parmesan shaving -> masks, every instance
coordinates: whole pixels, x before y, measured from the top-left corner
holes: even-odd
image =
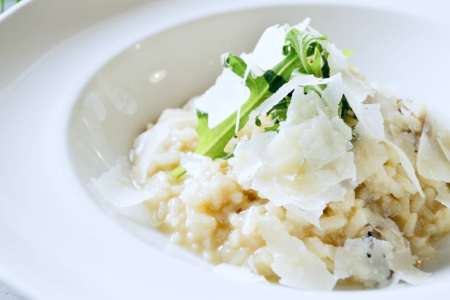
[[[234,156],[229,162],[238,181],[242,185],[255,190],[262,196],[281,206],[290,204],[302,210],[306,219],[319,227],[319,218],[325,206],[332,201],[340,201],[351,187],[349,183],[356,178],[356,171],[354,163],[353,153],[348,152],[351,148],[351,130],[338,118],[329,119],[321,110],[322,100],[313,94],[296,93],[288,112],[288,118],[285,123],[281,124],[279,133],[268,132],[260,134],[249,140],[244,140],[238,143],[234,152]],[[290,110],[297,112],[291,114]]]
[[[169,166],[178,163],[179,159],[179,153],[174,149],[170,149],[165,145],[171,140],[177,140],[176,133],[181,132],[186,132],[190,130],[194,127],[196,122],[194,113],[182,110],[169,109],[164,111],[156,125],[150,128],[139,136],[135,141],[133,149],[130,153],[130,160],[133,165],[131,173],[134,180],[140,184],[145,184],[149,174],[153,174],[162,166]]]
[[[283,225],[278,219],[271,217],[267,217],[261,220],[258,227],[261,234],[273,256],[273,260],[272,267],[274,271],[280,278],[280,283],[287,286],[305,289],[316,289],[331,290],[334,286],[336,282],[335,278],[327,269],[324,263],[307,249],[302,241],[289,235],[283,227]]]
[[[133,184],[129,175],[131,170],[129,163],[123,160],[121,160],[110,169],[99,177],[92,180],[91,185],[92,190],[104,201],[115,207],[120,208],[133,206],[141,203],[153,195],[154,191],[141,188],[142,189],[137,189]]]
[[[378,140],[382,140],[385,138],[384,127],[384,120],[380,110],[380,104],[365,104],[364,101],[370,96],[374,95],[374,90],[366,83],[352,76],[345,75],[343,79],[344,89],[344,93],[350,106],[354,112],[358,120],[359,132],[372,139]]]
[[[222,121],[240,108],[250,95],[250,91],[241,78],[228,68],[224,68],[223,72],[217,79],[214,85],[195,101],[195,108],[200,111],[208,114],[208,126],[212,128],[218,125]]]
[[[289,81],[282,86],[261,105],[255,110],[259,115],[264,115],[275,105],[282,100],[285,96],[298,87],[301,86],[325,84],[332,80],[331,78],[325,79],[320,79],[311,75],[305,75],[300,73],[298,74],[294,74]]]
[[[447,148],[440,146],[445,144],[444,143],[442,138],[440,144],[439,141],[433,134],[429,124],[426,124],[421,136],[419,145],[418,149],[417,162],[418,171],[420,175],[426,178],[433,180],[439,181],[450,182],[450,162],[447,157],[446,153],[442,150]]]
[[[415,170],[411,162],[407,156],[401,148],[394,143],[387,140],[383,141],[396,152],[398,156],[398,158],[405,172],[409,179],[416,189],[419,194],[423,197],[424,197],[424,193],[421,186],[419,181],[415,173]]]
[[[357,174],[356,184],[360,184],[369,177],[374,174],[383,167],[384,163],[388,160],[384,144],[375,140],[369,139],[363,136],[359,136],[361,137],[354,142],[354,146],[355,162],[356,166]]]
[[[277,64],[282,61],[284,57],[282,51],[286,34],[289,28],[289,25],[275,25],[266,29],[257,43],[252,53],[240,55],[247,64],[252,73],[258,76],[262,75],[264,71],[273,68]]]

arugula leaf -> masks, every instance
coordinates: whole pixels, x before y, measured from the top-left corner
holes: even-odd
[[[239,121],[237,120],[238,112],[232,114],[214,128],[208,128],[208,115],[203,113],[198,114],[198,122],[197,131],[199,135],[199,142],[195,152],[213,158],[222,158],[227,155],[224,150],[226,145],[234,135],[237,121],[240,129],[247,123],[251,112],[261,104],[285,82],[289,79],[293,71],[299,68],[299,61],[298,56],[293,50],[276,66],[271,70],[266,71],[262,76],[254,77],[250,73],[247,77],[245,82],[250,91],[249,99],[241,106],[239,113]],[[227,59],[225,65],[239,76],[243,77],[247,68],[246,63],[239,57],[231,55]]]
[[[346,99],[345,95],[343,95],[338,105],[338,115],[347,125],[353,129],[355,128],[358,122],[358,120],[355,114],[349,104],[347,99]]]
[[[298,55],[300,62],[300,72],[313,75],[317,77],[324,78],[329,77],[329,68],[327,60],[329,54],[322,46],[320,42],[326,40],[326,36],[318,36],[297,30],[299,29],[294,28],[289,31],[286,36],[286,45],[284,51],[288,52],[291,47]]]
[[[339,101],[338,108],[338,116],[343,119],[345,115],[346,115],[348,110],[351,109],[347,99],[346,99],[345,95],[343,95],[340,102]]]
[[[271,93],[275,93],[279,88],[287,82],[282,76],[277,75],[274,71],[270,70],[268,70],[263,75],[266,81],[266,82],[270,83],[269,90]]]
[[[207,131],[208,127],[208,114],[200,111],[197,111],[197,125],[196,130],[199,135],[201,135],[205,133]]]
[[[181,165],[177,165],[179,166],[175,168],[175,169],[170,172],[171,177],[174,179],[179,179],[183,177],[186,173],[186,171]]]
[[[285,44],[282,50],[285,58],[271,70],[267,70],[262,76],[255,77],[247,71],[247,65],[243,59],[234,55],[229,55],[223,65],[245,80],[245,84],[250,91],[250,95],[246,102],[239,109],[213,128],[208,128],[208,114],[203,112],[197,112],[198,121],[196,130],[199,136],[199,142],[194,152],[214,159],[221,158],[227,159],[233,155],[224,151],[225,147],[233,137],[236,130],[243,128],[249,119],[250,113],[260,105],[290,79],[292,73],[296,70],[305,74],[310,74],[320,78],[327,78],[331,75],[328,60],[329,54],[320,43],[327,38],[322,35],[292,29],[286,34]],[[288,108],[291,100],[292,92],[266,113],[273,121],[274,125],[264,130],[268,131],[278,131],[280,122],[286,120]],[[339,103],[338,114],[350,127],[354,128],[358,121],[344,95]],[[327,85],[305,86],[305,93],[314,92],[320,94]],[[186,172],[182,166],[179,166],[171,172],[174,178],[181,178]],[[257,117],[255,121],[256,126],[261,126],[261,120]]]
[[[247,69],[247,65],[243,59],[237,56],[230,54],[225,61],[225,65],[224,66],[231,69],[235,74],[243,78]]]
[[[227,153],[225,153],[224,148],[233,136],[237,126],[239,130],[245,125],[249,118],[250,113],[280,88],[283,84],[287,82],[295,69],[302,73],[311,74],[319,78],[329,77],[330,73],[327,60],[329,53],[322,47],[321,43],[326,37],[300,31],[297,29],[292,29],[287,34],[285,40],[285,45],[282,50],[285,57],[280,63],[271,70],[267,70],[262,76],[255,77],[250,73],[245,79],[245,83],[250,91],[250,97],[241,107],[238,112],[233,113],[214,128],[208,128],[208,115],[200,112],[198,115],[198,120],[197,131],[199,135],[199,143],[195,151],[196,153],[210,157],[214,159],[226,157]],[[285,120],[289,101],[282,101],[269,111],[268,115],[274,120],[275,124],[266,130],[277,130],[281,121]],[[225,67],[229,68],[236,74],[241,77],[246,76],[247,65],[243,59],[234,55],[229,55],[225,62]],[[257,118],[256,123],[260,122]]]
[[[291,98],[292,97],[288,96],[284,98],[271,109],[267,114],[271,119],[273,121],[273,125],[263,129],[266,131],[278,131],[280,123],[286,120],[287,116],[287,111],[291,101]]]

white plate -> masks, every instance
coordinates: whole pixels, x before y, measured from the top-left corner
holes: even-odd
[[[32,299],[144,299],[199,298],[230,299],[234,298],[291,299],[310,297],[317,299],[366,299],[404,297],[418,299],[431,294],[443,298],[448,289],[449,269],[438,268],[430,281],[420,286],[374,291],[304,292],[272,285],[235,281],[219,277],[201,264],[177,257],[162,250],[161,237],[151,231],[145,241],[132,234],[99,207],[84,187],[88,179],[104,170],[121,155],[125,154],[130,142],[140,129],[164,107],[177,105],[200,91],[212,82],[219,69],[218,55],[223,52],[248,50],[264,27],[277,22],[294,22],[307,16],[313,17],[313,25],[330,36],[340,46],[354,50],[354,60],[371,79],[383,83],[420,102],[427,102],[449,113],[447,71],[450,67],[446,2],[376,1],[208,1],[167,1],[121,0],[63,1],[27,1],[0,18],[0,278]],[[296,5],[258,9],[283,2]],[[165,78],[155,84],[155,71]]]

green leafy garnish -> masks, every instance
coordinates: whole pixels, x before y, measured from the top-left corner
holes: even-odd
[[[294,28],[287,33],[286,40],[286,45],[284,51],[288,52],[291,47],[297,54],[300,61],[299,72],[307,74],[311,74],[320,78],[325,78],[329,77],[329,66],[327,61],[329,53],[324,50],[320,42],[326,40],[326,36],[318,36],[307,33]]]
[[[180,164],[178,167],[173,170],[172,170],[170,174],[172,178],[178,179],[183,177],[186,173],[186,171]]]
[[[273,71],[272,70],[268,70],[263,75],[267,83],[271,83],[269,85],[269,90],[271,93],[275,93],[279,88],[287,82],[282,76],[278,75]]]
[[[255,76],[247,71],[247,65],[243,59],[234,55],[229,55],[224,63],[226,67],[245,80],[245,84],[250,91],[250,95],[246,102],[240,107],[239,111],[234,112],[214,128],[208,128],[208,113],[197,112],[197,132],[199,136],[199,143],[194,152],[214,159],[231,157],[225,152],[225,147],[233,137],[236,131],[244,127],[248,121],[251,113],[284,84],[288,81],[294,71],[315,76],[319,78],[326,78],[330,76],[330,69],[327,61],[329,54],[321,44],[327,37],[296,29],[292,29],[286,34],[285,45],[282,50],[285,58],[270,70],[266,70],[262,76]],[[290,94],[268,111],[267,116],[273,121],[273,125],[264,130],[268,131],[278,131],[280,122],[286,120],[288,107],[290,103],[291,95]],[[305,87],[305,92],[313,91],[318,93],[326,87],[318,86]],[[176,177],[181,177],[185,173],[182,167],[178,167],[171,173]],[[257,117],[255,121],[256,126],[261,126],[261,120]],[[347,110],[348,103],[342,103],[342,110]]]
[[[353,129],[355,128],[358,122],[358,120],[355,114],[349,104],[347,99],[344,94],[340,102],[339,101],[338,110],[338,115],[347,125]]]
[[[247,65],[243,59],[237,56],[230,54],[225,61],[224,67],[230,68],[234,73],[240,77],[244,77],[245,73],[247,69]]]
[[[291,96],[287,96],[274,106],[267,114],[272,121],[273,125],[269,127],[264,128],[265,131],[278,131],[280,123],[286,120],[287,116],[287,111],[291,100]]]
[[[226,157],[224,149],[227,144],[233,136],[237,126],[239,131],[247,122],[251,112],[265,101],[269,97],[279,89],[282,85],[288,81],[292,73],[296,70],[305,74],[310,74],[320,78],[324,78],[329,77],[328,52],[322,47],[321,42],[327,38],[304,32],[292,28],[287,34],[285,39],[286,43],[282,50],[285,56],[283,60],[271,70],[267,70],[262,76],[255,77],[250,73],[244,82],[250,91],[250,97],[242,106],[239,111],[239,121],[238,118],[238,111],[233,113],[213,129],[208,127],[208,115],[204,113],[197,114],[198,122],[197,131],[199,135],[199,143],[195,151],[196,153],[210,157],[214,159]],[[274,122],[275,125],[265,130],[277,130],[281,121],[285,120],[289,101],[282,101],[269,111],[268,115]],[[247,68],[246,64],[240,57],[233,55],[229,55],[224,66],[229,68],[236,74],[241,77],[245,76]],[[259,119],[255,119],[257,123],[261,123]]]
[[[330,68],[328,62],[329,53],[321,44],[327,37],[296,29],[291,29],[286,36],[283,49],[284,59],[273,68],[264,72],[262,76],[255,76],[247,70],[247,65],[243,59],[237,56],[230,54],[223,65],[245,80],[245,84],[250,92],[250,96],[242,106],[219,124],[213,128],[208,128],[208,113],[197,111],[197,131],[199,138],[199,142],[194,152],[215,159],[219,158],[228,159],[233,155],[225,151],[226,146],[238,130],[242,129],[248,121],[252,112],[289,80],[293,72],[297,71],[304,74],[309,74],[319,78],[328,78],[330,74]],[[274,106],[267,112],[267,116],[272,122],[272,126],[264,128],[265,131],[278,131],[281,122],[285,121],[287,117],[287,111],[291,101],[292,91],[291,93]],[[358,121],[345,96],[343,96],[338,106],[338,114],[350,127],[354,128]],[[326,85],[304,86],[304,93],[315,92],[321,95]],[[179,166],[170,173],[175,178],[182,178],[186,172],[183,167]],[[257,116],[255,120],[255,126],[262,126],[261,119]]]
[[[285,57],[272,69],[266,70],[260,77],[248,72],[246,63],[241,57],[229,54],[224,63],[224,67],[228,68],[244,80],[246,86],[250,92],[250,96],[242,106],[213,128],[208,128],[208,114],[197,110],[197,125],[196,130],[199,137],[199,141],[194,153],[215,159],[219,158],[227,159],[233,156],[232,152],[227,153],[224,149],[237,132],[245,126],[249,119],[252,112],[289,80],[293,72],[297,72],[312,75],[318,78],[330,78],[330,67],[328,63],[329,53],[322,44],[326,37],[309,31],[301,31],[294,28],[286,34],[284,47],[280,49]],[[266,115],[272,122],[270,126],[263,129],[266,131],[273,131],[278,132],[281,123],[286,120],[288,108],[291,102],[292,90],[290,93],[270,109]],[[338,115],[349,126],[354,129],[358,121],[344,94],[338,106]],[[304,94],[315,92],[321,97],[326,84],[304,86]],[[181,165],[170,173],[176,181],[185,175],[186,171]],[[255,116],[255,126],[262,127],[260,116]],[[351,56],[351,51],[344,51],[344,55]]]
[[[251,112],[267,99],[271,95],[283,84],[289,79],[293,71],[299,68],[299,60],[297,54],[293,51],[287,55],[280,63],[271,70],[266,71],[262,76],[255,77],[251,74],[248,75],[245,82],[250,91],[250,97],[241,107],[239,113],[239,130],[247,123]],[[233,136],[235,132],[238,112],[234,112],[217,126],[213,128],[208,127],[208,115],[200,112],[197,116],[198,120],[197,131],[199,135],[199,143],[195,151],[196,153],[214,158],[222,158],[227,155],[224,149],[227,144]],[[245,62],[239,57],[231,55],[227,58],[225,66],[230,68],[237,75],[243,77],[247,66]]]

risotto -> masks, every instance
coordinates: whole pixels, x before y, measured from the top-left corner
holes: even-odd
[[[450,231],[450,192],[447,184],[450,180],[450,134],[440,118],[369,83],[348,61],[349,51],[342,51],[310,26],[308,20],[294,26],[278,25],[266,29],[253,52],[239,55],[225,54],[222,58],[224,67],[214,86],[182,108],[168,109],[137,138],[130,152],[129,163],[120,164],[94,181],[95,190],[119,211],[133,207],[141,209],[139,217],[148,220],[151,225],[168,235],[171,241],[197,253],[213,264],[226,264],[243,267],[271,282],[302,289],[333,289],[336,285],[356,284],[368,287],[383,287],[400,282],[419,284],[430,275],[420,270],[423,263],[436,255],[435,244]]]

